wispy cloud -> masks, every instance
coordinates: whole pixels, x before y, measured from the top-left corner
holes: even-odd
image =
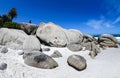
[[[99,20],[89,20],[86,24],[86,25],[91,27],[95,29],[108,28],[114,27],[114,25],[112,24],[113,23],[102,19]]]
[[[101,28],[102,22],[104,21],[100,20],[90,20],[85,24],[95,29],[97,29]]]
[[[120,16],[118,17],[117,17],[115,21],[112,23],[115,24],[119,22],[120,22]]]

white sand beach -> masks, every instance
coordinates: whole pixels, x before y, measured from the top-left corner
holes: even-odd
[[[0,3],[0,78],[120,78],[120,0],[62,0],[29,0],[31,1],[23,0],[1,0]]]
[[[88,56],[89,51],[86,51],[72,52],[66,48],[58,48],[50,47],[51,50],[48,52],[44,52],[45,54],[50,55],[55,51],[53,50],[57,50],[64,56],[59,58],[54,58],[57,62],[59,66],[57,68],[53,69],[44,69],[32,67],[25,64],[24,63],[22,56],[17,54],[23,50],[15,50],[9,49],[8,53],[4,54],[0,53],[0,62],[4,62],[8,65],[6,70],[0,70],[0,78],[120,78],[120,48],[107,48],[106,50],[102,50],[95,58],[96,59],[91,59],[89,55]],[[87,61],[87,67],[86,69],[82,71],[78,71],[71,67],[67,64],[67,60],[68,56],[73,55],[71,54],[75,54],[83,56]],[[47,46],[43,46],[41,47],[45,47]]]

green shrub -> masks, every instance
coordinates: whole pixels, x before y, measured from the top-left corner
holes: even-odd
[[[0,27],[4,26],[3,25],[3,21],[1,17],[0,19]]]
[[[4,25],[4,27],[9,28],[17,29],[21,29],[20,25],[18,23],[14,22],[5,22]]]

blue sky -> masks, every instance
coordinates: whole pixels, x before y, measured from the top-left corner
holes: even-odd
[[[17,9],[18,13],[18,17],[12,21],[19,22],[27,22],[32,19],[32,23],[38,24],[38,26],[40,22],[52,22],[57,24],[67,29],[77,29],[84,33],[93,34],[111,33],[112,34],[120,34],[120,0],[0,0],[0,15],[7,13],[8,13],[9,10],[14,7]]]

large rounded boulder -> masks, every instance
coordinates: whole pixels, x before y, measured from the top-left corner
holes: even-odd
[[[98,42],[101,46],[110,47],[117,47],[118,42],[116,38],[112,35],[108,34],[103,34],[98,38]]]
[[[83,35],[80,31],[72,29],[68,30],[65,30],[66,37],[68,41],[67,40],[68,44],[77,44],[81,43],[83,39]]]
[[[50,23],[46,24],[42,23],[43,24],[40,24],[39,28],[37,30],[36,34],[39,39],[47,44],[51,46],[60,47],[58,46],[62,47],[66,45],[67,43],[66,35],[65,34],[62,28],[57,25],[53,24],[54,23]]]
[[[0,29],[0,45],[5,45],[7,47],[14,49],[22,49],[22,46],[24,41],[28,36],[24,31],[15,29],[1,28]]]
[[[79,71],[84,70],[87,66],[87,64],[85,58],[79,55],[72,55],[70,56],[69,56],[67,60],[68,64],[74,68]]]
[[[39,51],[41,49],[41,45],[40,42],[35,36],[31,35],[30,36],[26,38],[23,44],[23,49],[25,52],[28,51]]]
[[[23,58],[26,65],[27,63],[27,65],[39,68],[48,69],[52,69],[56,67],[58,67],[58,66],[57,62],[53,59],[51,59],[53,58],[49,56],[42,53],[38,51],[31,51],[33,52],[25,53],[24,52]]]
[[[38,28],[36,33],[37,37],[41,40],[41,42],[47,43],[45,44],[56,47],[63,47],[71,43],[78,43],[83,40],[80,38],[82,38],[82,34],[80,32],[73,30],[66,30],[55,24],[50,22],[50,23],[45,24],[45,23],[40,24],[39,28]]]

